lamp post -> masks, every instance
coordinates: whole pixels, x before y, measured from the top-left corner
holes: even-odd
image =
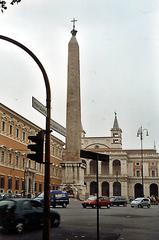
[[[144,173],[143,169],[144,171],[143,166],[143,159],[144,161],[143,156],[143,135],[145,131],[146,135],[146,136],[150,136],[148,134],[148,130],[144,128],[143,130],[142,126],[138,129],[137,133],[137,137],[140,137],[141,145],[141,171],[142,185],[142,195],[144,198]]]

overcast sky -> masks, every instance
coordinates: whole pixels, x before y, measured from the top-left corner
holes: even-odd
[[[66,125],[66,99],[67,77],[67,65],[68,43],[71,37],[72,23],[70,22],[72,18],[76,18],[77,39],[80,47],[81,93],[82,123],[87,136],[110,136],[110,129],[112,128],[114,119],[114,112],[116,111],[120,128],[123,130],[123,148],[140,148],[140,139],[136,137],[137,131],[141,125],[145,128],[149,130],[149,138],[144,134],[143,146],[147,148],[154,148],[154,140],[159,151],[159,0],[59,0],[23,0],[20,4],[13,6],[9,6],[7,11],[0,15],[0,24],[1,34],[14,39],[20,42],[30,49],[39,59],[42,63],[48,75],[50,81],[52,96],[52,118],[65,127]],[[0,40],[0,102],[12,109],[41,127],[45,127],[45,118],[38,112],[32,108],[32,95],[45,105],[46,97],[45,85],[41,72],[35,62],[21,49],[8,42]]]

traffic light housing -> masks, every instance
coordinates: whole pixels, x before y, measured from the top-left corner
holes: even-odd
[[[33,144],[30,144],[26,147],[29,149],[34,153],[31,153],[27,154],[27,158],[28,158],[35,161],[39,163],[43,163],[43,154],[44,138],[44,131],[42,130],[40,131],[39,131],[37,135],[32,136],[28,136],[28,139],[31,140]]]

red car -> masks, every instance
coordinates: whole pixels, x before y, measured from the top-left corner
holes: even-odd
[[[94,208],[97,207],[97,197],[95,196],[90,196],[88,199],[83,201],[82,204],[83,208],[90,207]],[[100,198],[99,196],[99,207],[102,208],[100,207],[105,207],[110,208],[111,204],[109,199],[110,198],[101,196]]]

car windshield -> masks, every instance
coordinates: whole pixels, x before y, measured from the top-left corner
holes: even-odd
[[[111,197],[110,200],[114,200],[115,198],[116,197]]]
[[[40,198],[44,198],[44,193],[41,193],[37,196],[36,197]]]
[[[87,199],[89,200],[96,200],[98,198],[96,196],[92,196]]]
[[[141,201],[143,199],[141,198],[136,198],[135,201]]]

